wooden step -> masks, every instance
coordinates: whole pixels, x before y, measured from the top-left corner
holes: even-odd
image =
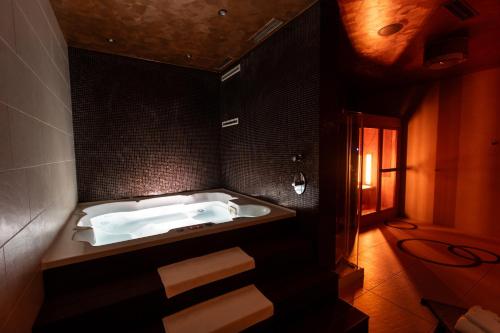
[[[138,325],[143,329],[142,323],[157,320],[162,330],[162,318],[192,305],[253,283],[260,289],[260,285],[288,276],[294,276],[315,261],[312,243],[301,235],[289,232],[292,228],[280,228],[267,234],[263,231],[257,236],[246,232],[241,235],[226,235],[219,241],[212,239],[203,240],[205,247],[191,240],[186,244],[182,241],[171,248],[156,250],[152,253],[130,253],[63,267],[43,272],[46,290],[44,303],[36,321],[33,331],[37,333],[87,332],[93,330],[97,321],[103,329],[107,327],[112,331],[128,332]],[[238,246],[255,260],[256,269],[251,270],[187,291],[172,298],[165,297],[165,291],[157,267],[193,257],[207,254],[202,249],[211,247],[215,251],[232,246]],[[241,243],[227,245],[234,239],[244,239]],[[280,238],[274,236],[276,231],[280,231]],[[224,247],[218,246],[225,243]]]
[[[161,267],[158,270],[168,298],[172,297],[192,289],[250,270],[255,269],[255,262],[253,258],[249,256],[239,247],[234,247],[229,249],[216,252]]]
[[[203,302],[164,318],[163,321],[166,332],[171,333],[187,333],[191,332],[204,333],[228,333],[239,332],[273,316],[273,305],[254,285],[250,285]]]
[[[74,293],[67,293],[56,298],[51,297],[46,300],[40,312],[33,332],[53,333],[66,332],[87,332],[94,327],[93,323],[98,322],[104,328],[124,330],[142,322],[148,322],[155,319],[161,324],[161,318],[196,304],[250,284],[254,284],[275,304],[275,313],[300,312],[302,307],[312,304],[322,297],[336,298],[336,277],[334,273],[313,265],[291,265],[289,271],[285,274],[280,274],[263,272],[256,274],[259,269],[247,271],[185,292],[170,299],[166,298],[159,274],[152,272],[146,276],[138,276],[133,279],[121,280],[96,286],[94,288],[76,289]]]
[[[334,273],[314,265],[291,265],[287,274],[255,274],[259,268],[220,280],[188,291],[169,299],[165,297],[165,293],[159,275],[154,271],[150,276],[138,279],[99,286],[99,290],[87,290],[65,295],[64,300],[60,296],[56,299],[46,300],[34,329],[35,333],[80,333],[92,331],[97,322],[102,331],[113,331],[141,333],[152,332],[163,332],[162,318],[197,304],[253,283],[274,305],[274,313],[280,317],[302,316],[304,309],[313,306],[323,299],[336,299],[336,277]],[[145,325],[151,325],[146,331]]]
[[[310,256],[312,246],[309,241],[296,237],[290,237],[285,239],[259,240],[258,244],[241,247],[244,251],[255,259],[256,269],[247,271],[180,294],[170,300],[165,297],[165,291],[160,277],[155,269],[148,271],[137,270],[134,275],[121,272],[120,276],[104,277],[87,281],[73,281],[74,274],[65,276],[64,284],[62,280],[58,283],[72,288],[62,289],[58,292],[47,293],[45,299],[34,328],[34,332],[67,332],[69,327],[74,327],[73,323],[77,322],[84,332],[93,326],[89,323],[106,321],[113,323],[111,327],[117,327],[116,321],[119,320],[123,327],[130,327],[130,322],[123,319],[133,315],[132,321],[149,320],[159,312],[158,319],[161,325],[161,318],[165,316],[197,303],[256,282],[261,283],[270,279],[274,276],[293,275],[293,271],[300,270]],[[98,267],[82,267],[73,273],[75,274],[86,268],[97,271]],[[117,267],[113,262],[109,264],[118,270],[127,264],[124,263]],[[150,308],[138,314],[137,308]],[[44,276],[50,280],[52,276]]]
[[[294,266],[295,271],[290,271],[282,275],[273,274],[269,275],[261,274],[254,274],[255,271],[249,271],[190,290],[169,300],[164,309],[164,315],[169,315],[191,306],[195,304],[245,286],[249,284],[253,284],[269,298],[274,305],[276,313],[300,312],[304,306],[323,298],[327,297],[336,299],[337,295],[337,281],[335,273],[314,265],[306,266],[303,265],[299,266]]]

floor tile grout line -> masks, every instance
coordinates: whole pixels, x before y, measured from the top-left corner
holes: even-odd
[[[366,291],[378,296],[394,305],[398,306],[399,308],[404,309],[408,312],[409,312],[421,319],[433,325],[436,323],[431,322],[426,318],[424,318],[420,315],[396,303],[389,298],[383,296],[373,291],[375,289],[385,283],[389,283],[391,280],[395,279],[403,273],[406,272],[406,268],[401,268],[401,270],[395,273],[388,278],[383,281],[375,286],[369,289],[366,289]],[[381,242],[370,248],[383,244],[391,245],[386,241],[381,241]],[[358,296],[359,297],[360,297],[364,295],[364,293]],[[354,297],[355,301],[356,297]]]
[[[390,300],[371,291],[366,291],[388,302],[402,310],[410,314],[415,317],[419,318],[419,319],[424,321],[432,325],[434,325],[437,323],[432,323],[418,315],[406,308],[401,306],[402,305],[397,304]]]
[[[380,297],[397,306],[410,312],[416,316],[427,322],[432,324],[436,324],[436,322],[431,322],[426,318],[422,317],[421,315],[416,313],[409,309],[403,306],[384,296],[372,291],[369,291],[372,293]],[[422,306],[423,308],[423,305]]]
[[[465,300],[465,299],[474,288],[480,284],[480,283],[492,269],[494,267],[489,267],[483,275],[467,290],[460,298],[460,299],[463,303]]]
[[[361,295],[351,294],[353,303],[368,292],[405,311],[411,313],[415,317],[421,319],[427,323],[435,325],[437,323],[430,321],[432,317],[423,317],[424,313],[418,313],[413,311],[412,308],[417,311],[418,307],[407,307],[403,305],[399,305],[396,301],[398,297],[389,298],[388,296],[382,293],[379,294],[377,291],[381,285],[387,283],[388,285],[392,283],[392,280],[400,276],[406,272],[412,272],[411,267],[403,266],[402,270],[385,279],[384,281],[375,285],[368,289],[368,288],[363,287],[365,290]],[[465,301],[466,297],[471,294],[474,289],[478,287],[478,285],[488,277],[495,268],[494,265],[483,264],[489,266],[483,271],[482,269],[474,275],[478,277],[473,280],[468,288],[465,292],[457,293],[457,301],[461,303]],[[373,258],[379,258],[380,256],[378,252],[382,251],[381,255],[384,255],[387,250],[380,244],[384,243],[391,247],[393,246],[392,241],[388,240],[384,242],[378,243],[374,246],[369,247],[365,247],[364,251],[359,251],[360,256],[361,258],[361,252],[367,253],[366,259],[373,264]],[[417,296],[420,297],[421,293],[417,291]],[[368,255],[370,250],[372,252],[372,256]],[[433,332],[435,330],[430,328],[429,332]],[[462,274],[465,271],[461,270]]]
[[[386,279],[376,284],[376,285],[369,288],[362,287],[366,290],[369,291],[370,291],[384,283],[396,277],[401,271],[399,271],[395,273],[391,273],[391,275]]]
[[[382,244],[386,243],[385,241],[381,241],[381,242],[374,244],[371,245],[365,248],[364,250],[358,251],[358,255],[360,255],[368,250],[372,249]]]
[[[362,287],[363,291],[364,292],[359,293],[358,295],[354,295],[353,297],[353,301],[354,300],[362,296],[367,290],[363,288]]]

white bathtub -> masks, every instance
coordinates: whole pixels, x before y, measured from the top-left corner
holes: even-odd
[[[217,224],[233,222],[236,218],[265,216],[272,211],[268,206],[251,204],[239,205],[231,201],[239,198],[220,192],[205,192],[188,195],[177,195],[147,199],[136,201],[127,201],[113,202],[96,205],[83,209],[84,215],[78,220],[72,240],[86,242],[94,246],[107,245],[171,232],[176,233],[203,228],[207,228]]]

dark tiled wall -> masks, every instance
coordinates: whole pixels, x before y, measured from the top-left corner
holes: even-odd
[[[315,5],[301,16],[269,39],[241,60],[241,73],[222,84],[221,117],[224,121],[238,116],[240,125],[221,129],[221,155],[222,179],[224,186],[230,189],[266,199],[288,207],[297,208],[301,211],[315,211],[318,206],[319,194],[318,181],[319,145],[319,76],[320,28],[319,5]],[[306,176],[308,183],[305,193],[297,196],[292,187],[293,176],[296,171],[302,171]],[[305,158],[302,163],[292,163],[293,154],[303,154]]]
[[[79,201],[103,200],[210,188],[220,186],[219,133],[219,108],[218,103],[220,82],[218,76],[214,74],[155,63],[70,48],[69,53],[73,108],[75,147]]]

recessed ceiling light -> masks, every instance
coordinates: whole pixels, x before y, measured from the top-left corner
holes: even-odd
[[[227,10],[225,9],[221,9],[218,11],[218,15],[221,16],[226,16],[227,14]]]
[[[186,57],[189,61],[190,60],[192,59],[192,55],[188,53],[187,52]]]
[[[398,32],[403,28],[403,24],[401,23],[394,23],[383,27],[377,31],[380,36],[389,36],[394,34]]]
[[[424,50],[424,66],[433,70],[439,70],[448,68],[462,63],[466,61],[468,57],[468,38],[465,36],[450,36],[450,37],[434,40],[426,43]]]
[[[113,43],[116,41],[112,38],[108,38],[107,40],[109,43]]]

